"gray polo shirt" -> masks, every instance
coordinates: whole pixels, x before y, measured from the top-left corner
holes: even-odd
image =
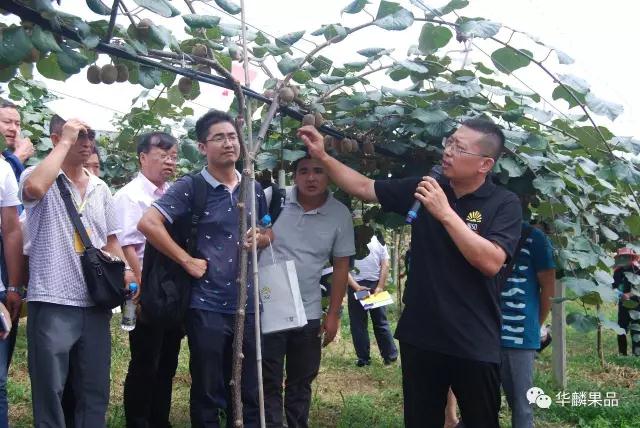
[[[88,307],[94,305],[87,288],[81,266],[79,250],[74,244],[74,229],[55,181],[41,200],[25,202],[26,217],[24,230],[26,237],[31,243],[29,254],[29,272],[30,276],[27,300],[79,307]],[[90,178],[83,201],[62,170],[58,173],[65,178],[74,201],[81,214],[81,219],[88,231],[93,245],[99,249],[106,245],[108,236],[115,234],[119,231],[114,213],[112,196],[108,187],[102,180],[86,171]],[[25,180],[33,172],[34,166],[24,171],[21,177],[19,192],[21,197]]]
[[[274,237],[273,248],[276,262],[291,260],[295,261],[301,295],[308,320],[320,319],[322,314],[320,281],[322,270],[330,258],[351,256],[355,254],[354,233],[352,218],[351,214],[345,205],[335,199],[330,192],[325,204],[316,209],[305,212],[297,200],[297,190],[295,186],[288,191],[284,208],[273,226]],[[260,265],[268,265],[273,263],[270,250],[266,249],[260,255]]]

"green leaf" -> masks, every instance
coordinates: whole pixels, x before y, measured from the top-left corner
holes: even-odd
[[[496,68],[504,73],[509,74],[518,69],[529,65],[531,61],[530,61],[529,57],[533,57],[533,54],[529,51],[524,49],[520,50],[508,47],[505,47],[498,49],[491,54],[491,58]]]
[[[544,151],[548,145],[548,141],[542,136],[538,134],[531,133],[528,137],[524,143],[526,146],[531,148],[535,150]]]
[[[575,63],[574,59],[564,52],[557,49],[555,49],[555,50],[559,63],[565,65],[569,65]]]
[[[305,70],[296,70],[292,75],[292,80],[293,80],[298,83],[303,84],[313,79],[313,77],[310,72],[309,72]]]
[[[383,52],[387,51],[386,50],[385,48],[365,48],[367,49],[362,49],[357,51],[357,53],[368,58],[374,57],[377,56]]]
[[[13,79],[16,74],[18,67],[14,65],[15,66],[7,66],[3,68],[0,68],[0,82],[8,82],[12,79]]]
[[[624,112],[624,107],[620,104],[609,102],[597,97],[590,92],[585,97],[587,105],[591,111],[597,114],[606,116],[613,122],[618,116]]]
[[[471,19],[459,24],[458,31],[468,38],[478,37],[483,38],[487,38],[495,36],[499,31],[502,26],[501,24],[491,21],[483,19]]]
[[[418,108],[412,112],[411,117],[415,118],[426,124],[438,123],[446,120],[450,117],[447,113],[441,110],[430,110]]]
[[[586,102],[585,95],[580,93],[569,87],[567,88],[560,85],[554,89],[552,93],[552,97],[554,100],[563,99],[569,103],[569,107],[572,108],[577,106],[581,103],[585,104]],[[573,94],[574,96],[570,95]]]
[[[619,235],[608,227],[604,225],[601,224],[599,227],[605,238],[612,241],[616,241],[619,239]]]
[[[603,327],[613,331],[618,335],[622,335],[627,333],[626,332],[623,328],[620,327],[618,323],[610,320],[605,317],[607,316],[603,314],[599,314],[599,317],[600,323]]]
[[[382,0],[380,4],[374,25],[387,30],[394,31],[400,31],[409,27],[413,24],[414,20],[413,14],[396,3]]]
[[[161,78],[161,72],[154,67],[142,66],[139,67],[138,78],[139,84],[148,89],[153,89],[156,85],[160,84]]]
[[[559,82],[569,87],[582,94],[586,94],[590,90],[590,86],[588,82],[581,78],[572,75],[566,74],[560,74],[558,77]]]
[[[443,26],[438,26],[428,23],[423,25],[419,39],[419,50],[425,54],[430,54],[447,45],[452,37],[452,32],[447,28]]]
[[[65,81],[69,76],[69,74],[64,72],[60,67],[58,63],[57,57],[57,53],[50,53],[49,55],[41,59],[37,62],[36,67],[39,73],[44,77],[49,79],[61,81]]]
[[[179,90],[178,86],[173,86],[168,90],[167,97],[168,101],[173,105],[180,107],[184,104],[185,100],[180,91]]]
[[[232,15],[235,15],[241,12],[241,7],[236,4],[230,1],[226,0],[215,0],[215,3],[221,8],[228,13]]]
[[[4,29],[0,34],[0,63],[9,64],[18,64],[23,58],[29,54],[33,46],[23,27],[10,27]]]
[[[284,56],[277,64],[278,68],[283,75],[287,75],[298,70],[304,61],[304,58],[292,58],[288,56]]]
[[[100,0],[86,0],[87,5],[91,11],[92,11],[97,14],[109,16],[111,13],[111,9]]]
[[[52,51],[58,52],[62,50],[56,41],[52,33],[44,30],[39,26],[36,25],[32,31],[31,40],[34,46],[43,54]]]
[[[429,72],[429,69],[425,66],[423,65],[407,59],[398,62],[398,66],[399,65],[411,71],[416,73],[425,74]]]
[[[598,325],[598,318],[590,315],[584,315],[580,313],[574,312],[568,314],[566,318],[566,322],[578,331],[582,333],[588,333],[597,329]]]
[[[607,272],[601,270],[597,270],[593,275],[599,285],[603,285],[609,287],[613,284],[614,280],[614,278]]]
[[[88,64],[87,58],[75,51],[66,47],[63,47],[63,50],[57,54],[58,63],[61,69],[65,72],[69,74],[75,74],[77,73]]]
[[[193,29],[198,28],[205,28],[209,29],[217,27],[220,21],[220,17],[216,16],[206,15],[186,14],[188,15],[182,15],[183,20],[189,27]]]
[[[19,67],[20,72],[23,77],[27,80],[29,80],[33,79],[33,64],[31,63],[21,63]]]
[[[467,6],[468,6],[469,2],[466,0],[452,0],[447,4],[443,7],[438,10],[438,15],[445,15],[454,11],[455,10],[461,9]],[[411,0],[412,3],[414,3],[414,0]]]
[[[542,194],[547,196],[562,192],[566,187],[565,182],[561,178],[550,176],[538,176],[533,182],[534,187],[539,190]]]
[[[276,45],[283,48],[293,46],[296,42],[300,40],[305,33],[305,31],[299,31],[295,32],[291,32],[284,35],[280,37],[275,39]]]
[[[343,81],[345,77],[340,76],[322,75],[321,74],[320,79],[323,83],[330,84],[335,84]]]
[[[171,87],[171,86],[174,82],[176,78],[176,74],[172,72],[164,70],[161,73],[161,78],[160,80],[163,85],[167,87]]]
[[[346,28],[338,24],[332,24],[325,27],[323,35],[327,41],[330,40],[335,39],[334,42],[337,42],[342,40],[347,36],[348,32]]]
[[[623,220],[627,226],[630,230],[631,234],[636,237],[640,237],[640,215],[635,214],[637,215],[632,215],[627,217]]]
[[[282,156],[284,160],[291,162],[293,162],[307,155],[308,154],[304,151],[300,150],[294,150],[284,149],[283,152]]]
[[[173,16],[173,12],[171,8],[164,0],[132,0],[137,4],[142,7],[163,17],[168,18]]]
[[[354,14],[358,13],[363,10],[365,6],[370,3],[366,0],[354,0],[342,10],[342,13]]]
[[[507,172],[509,177],[519,177],[523,175],[526,171],[526,167],[517,162],[515,159],[508,157],[502,157],[498,162],[499,168]]]

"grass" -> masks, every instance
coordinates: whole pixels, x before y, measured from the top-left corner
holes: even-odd
[[[616,336],[608,330],[604,335],[606,366],[601,369],[595,353],[595,333],[584,335],[568,327],[567,338],[568,392],[600,392],[604,398],[606,392],[616,392],[620,407],[561,407],[555,403],[559,388],[554,385],[551,366],[551,350],[547,349],[536,362],[535,385],[543,389],[554,401],[550,409],[535,409],[535,426],[542,428],[629,428],[640,427],[640,358],[617,356]],[[324,349],[320,373],[313,385],[313,395],[310,414],[310,426],[315,427],[383,428],[402,427],[402,413],[401,375],[399,365],[384,366],[376,348],[372,333],[372,366],[359,368],[354,365],[356,359],[349,331],[347,308],[342,320],[340,340]],[[23,320],[9,377],[8,388],[11,427],[32,427],[29,380],[27,371],[25,330]],[[129,356],[127,335],[119,329],[119,315],[115,315],[112,324],[111,403],[108,416],[108,427],[124,427],[122,399],[123,383],[127,368]],[[170,421],[176,427],[189,427],[189,390],[188,351],[185,339],[174,384],[174,396]],[[510,427],[510,416],[506,402],[503,398],[500,422],[503,428]],[[395,323],[397,312],[395,306],[389,309],[389,318]],[[612,306],[608,313],[613,314],[615,310]]]

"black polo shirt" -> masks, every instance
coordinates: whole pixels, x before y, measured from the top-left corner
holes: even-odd
[[[434,218],[422,207],[412,226],[410,273],[405,293],[405,308],[398,323],[395,336],[398,340],[422,349],[474,360],[496,363],[500,362],[500,330],[501,326],[499,296],[496,279],[486,277],[469,263],[458,249],[442,224]],[[516,195],[505,189],[496,185],[489,179],[477,190],[458,199],[445,178],[439,182],[448,197],[450,205],[472,230],[502,247],[510,257],[514,252],[520,237],[522,216],[520,202]],[[375,181],[375,193],[383,209],[405,216],[414,201],[414,194],[421,177],[403,179]]]

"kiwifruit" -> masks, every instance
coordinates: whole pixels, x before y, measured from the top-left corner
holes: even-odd
[[[315,116],[312,114],[306,114],[303,116],[302,123],[303,126],[308,125],[315,125]]]
[[[294,97],[298,97],[300,93],[300,88],[296,85],[292,85],[290,86],[294,93]]]
[[[129,72],[127,67],[123,64],[118,64],[117,66],[116,64],[117,76],[116,81],[119,82],[124,82],[128,81],[129,77]]]
[[[38,49],[34,48],[33,47],[30,51],[23,59],[24,62],[33,63],[37,62],[40,58],[40,53]]]
[[[329,135],[325,135],[324,138],[324,145],[325,151],[328,151],[333,148],[334,141],[335,141],[334,137],[333,137]]]
[[[97,84],[101,83],[101,79],[100,77],[101,71],[100,67],[94,64],[89,67],[88,67],[86,76],[88,81],[93,84]]]
[[[206,45],[202,44],[196,44],[192,49],[191,53],[195,56],[202,57],[207,57],[208,50]]]
[[[275,94],[274,90],[270,89],[268,89],[264,91],[263,95],[268,98],[272,100],[275,95]]]
[[[373,159],[363,159],[362,162],[363,170],[366,172],[371,172],[369,173],[375,172],[376,168],[376,161]]]
[[[117,70],[115,66],[111,64],[107,64],[101,68],[100,75],[100,79],[103,83],[107,84],[111,84],[115,82],[117,78],[118,74]]]
[[[364,154],[368,156],[371,156],[375,154],[375,148],[372,142],[368,141],[365,141],[362,146]]]
[[[349,139],[347,138],[345,138],[340,141],[340,146],[339,153],[345,154],[350,153],[351,149],[351,144]]]
[[[341,140],[337,140],[336,138],[332,138],[331,143],[332,143],[332,147],[336,152],[341,153],[341,149],[342,145]]]
[[[234,47],[230,47],[229,50],[229,56],[235,61],[241,61],[242,59],[242,57],[240,49]]]
[[[192,87],[193,85],[192,80],[186,77],[183,77],[179,79],[178,84],[178,88],[182,95],[189,95],[192,91]]]
[[[136,25],[137,33],[138,37],[141,39],[145,39],[149,36],[153,23],[150,19],[146,18],[144,18]]]
[[[208,65],[202,64],[200,64],[196,66],[196,70],[203,73],[210,74],[211,74],[211,69]]]
[[[282,103],[287,104],[293,100],[294,98],[294,93],[292,89],[288,87],[285,87],[280,89],[279,94],[279,98]]]
[[[325,121],[321,113],[317,112],[316,112],[314,116],[314,123],[317,128],[319,128],[323,125]]]

